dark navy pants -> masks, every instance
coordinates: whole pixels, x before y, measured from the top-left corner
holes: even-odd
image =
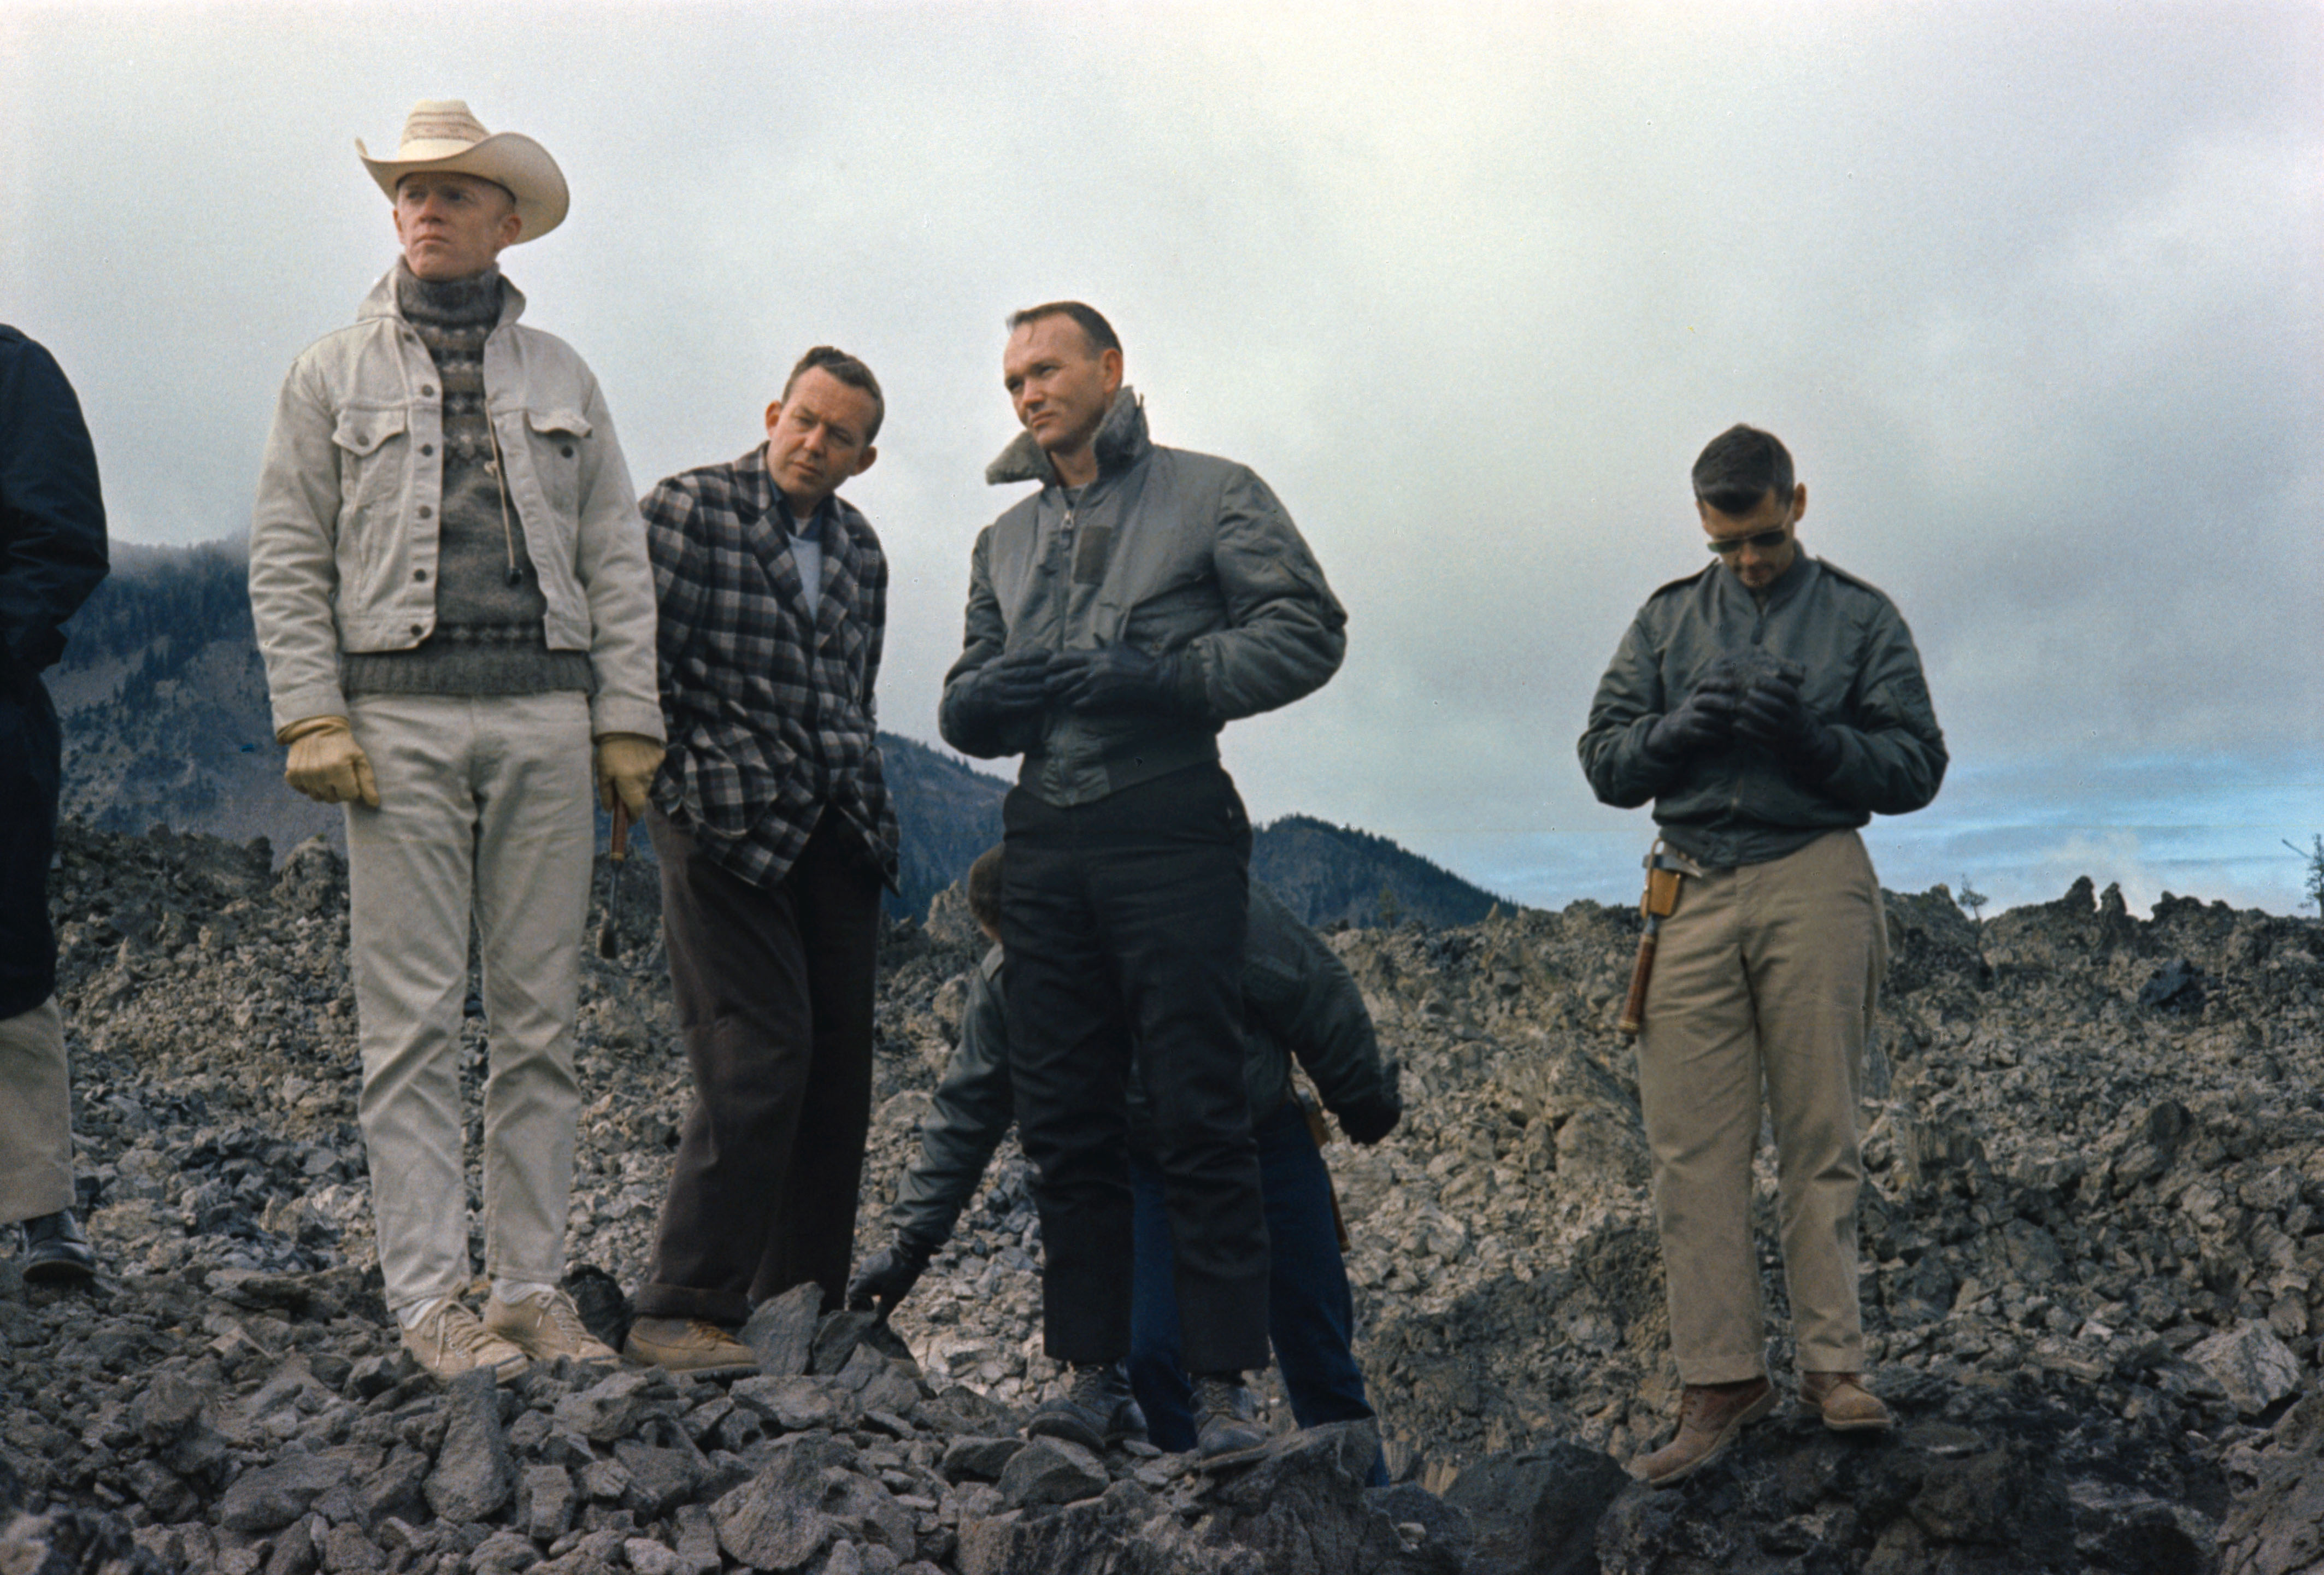
[[[47,898],[47,878],[55,843],[60,790],[60,735],[56,714],[41,679],[0,652],[0,1020],[39,1007],[54,990],[57,954]]]
[[[1268,1292],[1269,1335],[1295,1417],[1302,1427],[1375,1417],[1351,1353],[1352,1299],[1336,1233],[1328,1172],[1296,1101],[1287,1101],[1255,1127],[1271,1267]],[[1176,1453],[1195,1446],[1190,1385],[1181,1364],[1178,1312],[1174,1288],[1173,1255],[1160,1173],[1149,1160],[1131,1155],[1135,1262],[1130,1376],[1155,1447]],[[1385,1464],[1376,1456],[1368,1485],[1387,1485]]]

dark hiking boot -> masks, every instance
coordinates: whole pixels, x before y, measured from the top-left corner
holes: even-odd
[[[22,1227],[27,1248],[22,1272],[26,1282],[47,1284],[85,1283],[94,1276],[96,1266],[95,1253],[70,1208],[24,1220]]]
[[[1724,1451],[1747,1424],[1766,1416],[1776,1405],[1775,1390],[1765,1377],[1736,1383],[1702,1386],[1687,1385],[1683,1390],[1678,1431],[1671,1441],[1659,1450],[1632,1460],[1628,1469],[1633,1476],[1656,1488],[1676,1485]]]
[[[1892,1425],[1892,1417],[1883,1403],[1861,1385],[1861,1375],[1852,1372],[1817,1372],[1803,1370],[1800,1375],[1800,1398],[1804,1407],[1819,1413],[1825,1426],[1833,1432],[1885,1431]]]
[[[1131,1393],[1122,1363],[1075,1364],[1066,1393],[1040,1403],[1023,1429],[1028,1437],[1048,1436],[1065,1439],[1093,1451],[1132,1438],[1142,1441],[1147,1437],[1147,1419]]]
[[[1256,1420],[1256,1399],[1239,1373],[1197,1375],[1193,1382],[1197,1440],[1194,1453],[1204,1460],[1260,1447],[1267,1442],[1267,1433]]]

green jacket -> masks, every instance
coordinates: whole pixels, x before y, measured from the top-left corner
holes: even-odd
[[[1218,759],[1217,734],[1223,723],[1285,705],[1322,686],[1345,654],[1345,614],[1283,506],[1254,472],[1233,462],[1151,444],[1139,402],[1122,388],[1094,439],[1100,474],[1072,502],[1031,433],[1021,434],[986,471],[990,484],[1038,481],[1042,485],[980,533],[973,550],[963,654],[947,674],[938,727],[946,742],[973,757],[1024,754],[1019,782],[1047,803],[1065,806],[1086,803],[1175,769]],[[964,679],[1004,653],[1032,646],[1059,651],[1096,649],[1124,640],[1157,656],[1183,650],[1199,671],[1207,714],[1195,719],[1131,714],[1082,714],[1054,707],[1018,727],[986,732],[964,724],[954,701]]]
[[[1658,589],[1639,610],[1598,688],[1578,748],[1584,769],[1600,800],[1627,809],[1655,800],[1654,816],[1666,841],[1704,865],[1720,869],[1758,863],[1789,853],[1831,830],[1862,826],[1873,814],[1905,814],[1929,804],[1941,784],[1949,759],[1910,631],[1888,599],[1876,588],[1803,552],[1759,603],[1729,567],[1717,564]],[[1840,763],[1828,780],[1811,784],[1792,777],[1768,751],[1740,740],[1722,751],[1665,768],[1646,753],[1644,741],[1655,723],[1683,699],[1719,658],[1757,648],[1803,668],[1803,697],[1811,711],[1840,735]]]
[[[1268,889],[1251,881],[1244,975],[1246,1079],[1254,1124],[1272,1113],[1291,1095],[1290,1060],[1294,1055],[1311,1076],[1327,1109],[1336,1111],[1367,1103],[1400,1103],[1397,1063],[1383,1055],[1358,987],[1336,955]],[[920,1151],[903,1176],[890,1217],[898,1232],[936,1246],[946,1240],[1014,1117],[1001,984],[1002,948],[995,945],[972,977],[960,1039],[920,1130]],[[1136,1145],[1146,1120],[1133,1068],[1130,1106],[1131,1143]]]

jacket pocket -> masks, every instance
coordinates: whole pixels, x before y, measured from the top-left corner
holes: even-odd
[[[340,489],[343,511],[349,512],[393,502],[400,494],[400,484],[408,467],[407,446],[393,442],[408,431],[408,413],[403,408],[349,407],[340,410],[332,438],[338,452]]]
[[[561,525],[568,529],[577,522],[580,493],[579,477],[583,444],[591,435],[592,426],[580,411],[567,407],[525,410],[525,417],[534,468],[543,493]]]

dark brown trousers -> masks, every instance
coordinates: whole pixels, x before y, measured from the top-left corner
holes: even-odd
[[[825,815],[785,877],[774,887],[757,886],[717,865],[689,834],[656,809],[647,823],[661,866],[665,932],[676,1009],[696,1087],[661,1218],[650,1276],[634,1301],[639,1316],[694,1317],[739,1324],[753,1304],[809,1280],[821,1285],[826,1311],[840,1305],[851,1264],[855,1209],[869,1120],[880,877],[835,816]]]

